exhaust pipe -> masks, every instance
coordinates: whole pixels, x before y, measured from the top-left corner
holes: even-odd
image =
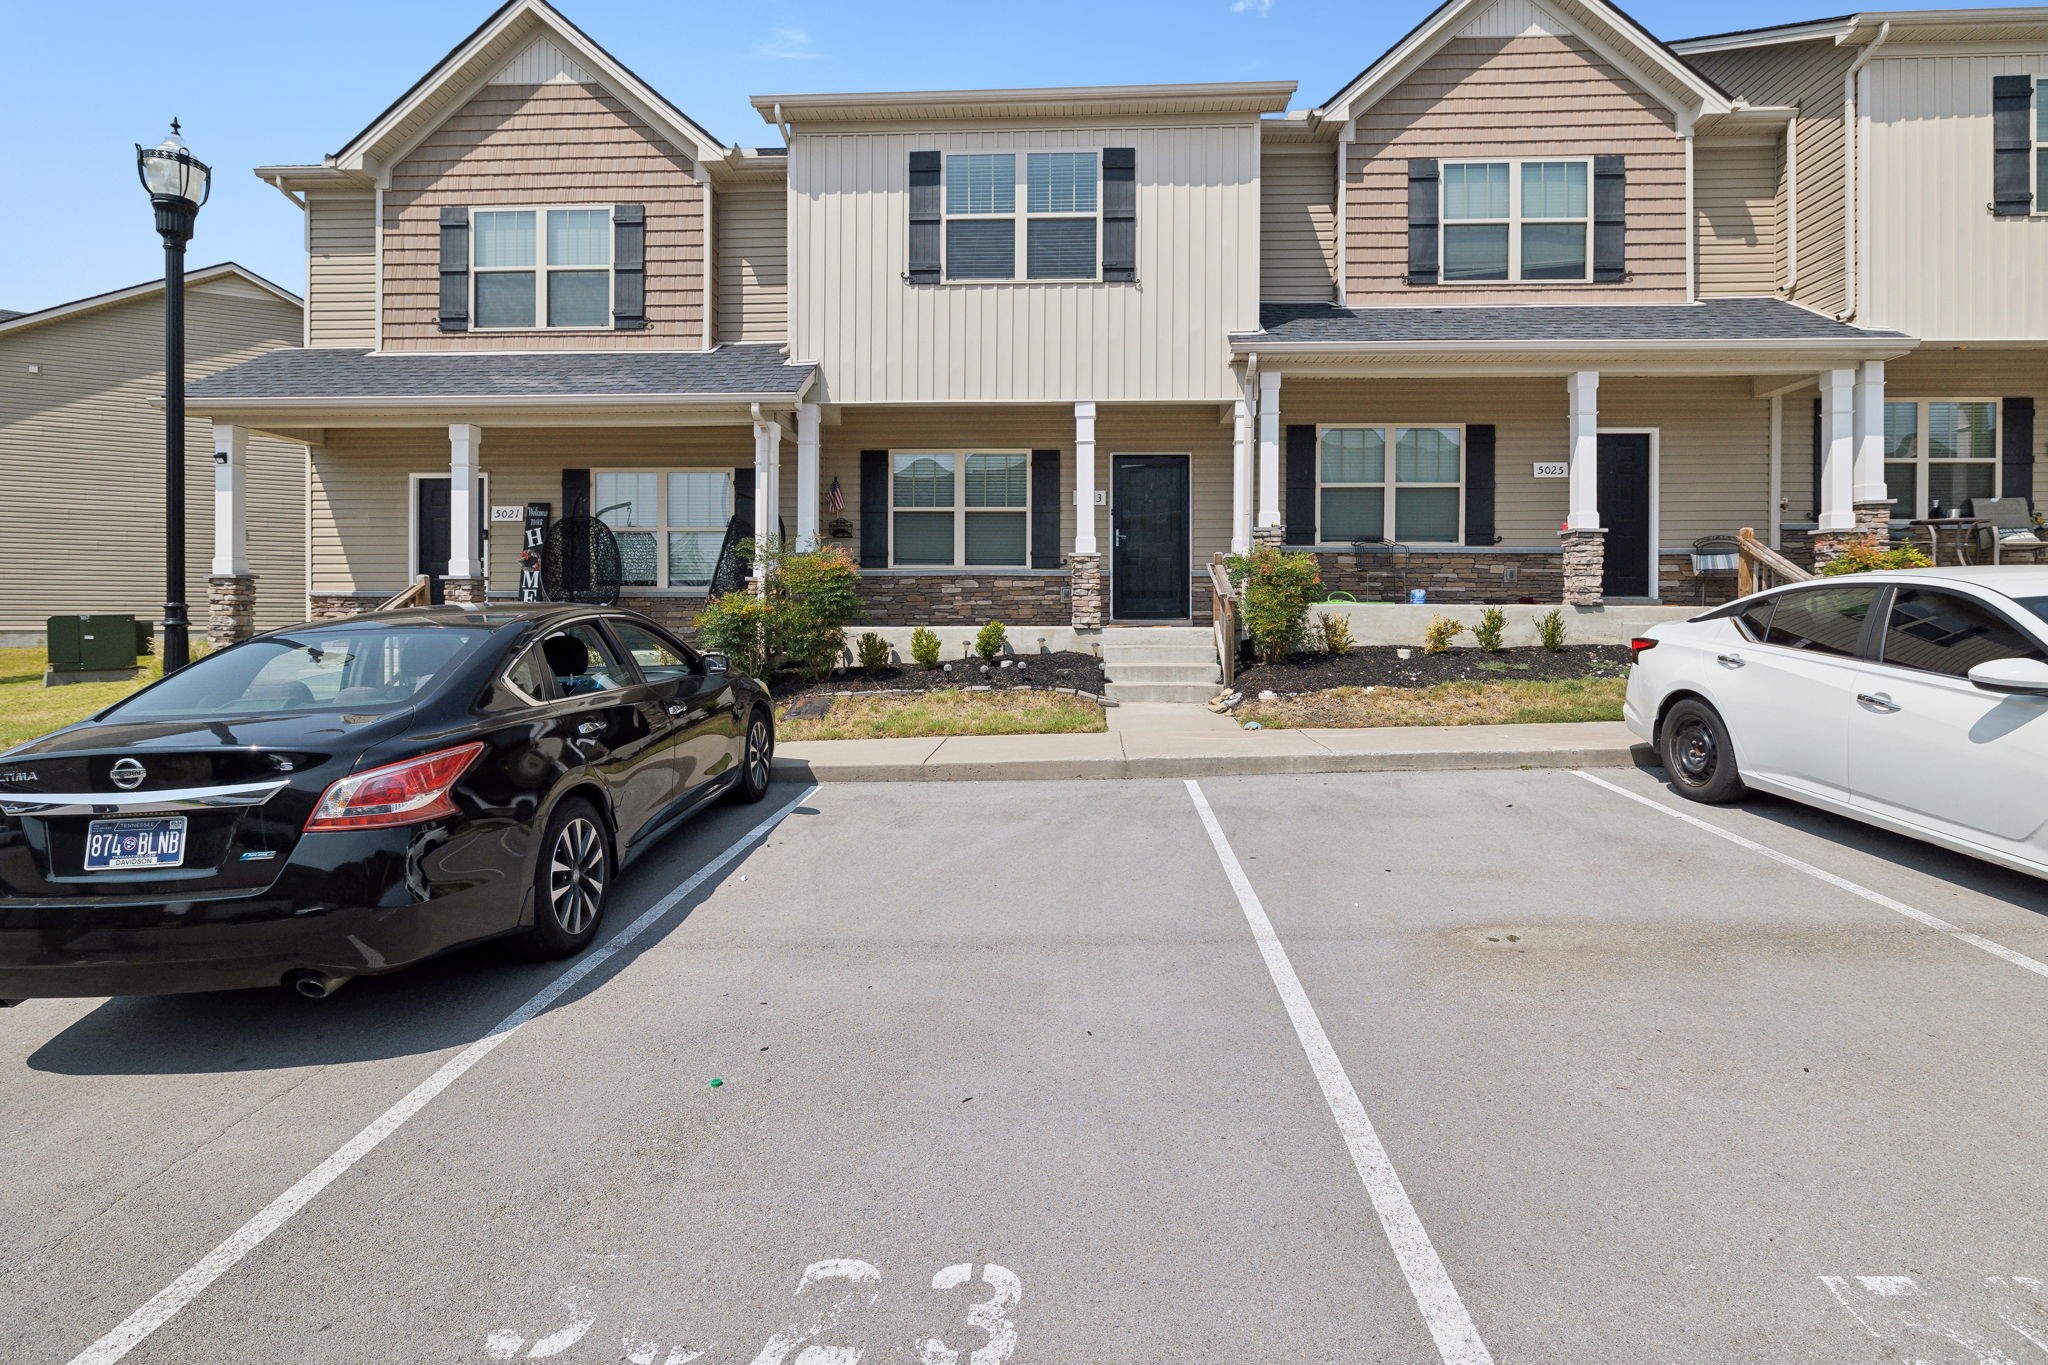
[[[288,974],[284,983],[301,996],[311,999],[323,999],[332,995],[350,980],[349,976],[304,969]]]

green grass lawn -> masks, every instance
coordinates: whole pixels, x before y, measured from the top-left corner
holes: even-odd
[[[145,660],[145,674],[133,682],[85,683],[52,688],[41,686],[47,656],[42,648],[0,648],[0,749],[9,748],[86,717],[160,676],[161,663],[154,655]]]
[[[1092,700],[1063,693],[1017,691],[982,693],[946,690],[910,695],[855,695],[836,698],[828,714],[817,718],[778,718],[778,737],[785,741],[840,739],[1100,732],[1107,728],[1102,707]]]
[[[1453,682],[1425,688],[1342,688],[1244,705],[1233,714],[1241,721],[1257,721],[1265,728],[1360,728],[1364,727],[1620,721],[1627,678],[1591,678],[1551,681]]]

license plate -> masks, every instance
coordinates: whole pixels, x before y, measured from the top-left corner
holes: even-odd
[[[187,819],[182,816],[169,817],[93,820],[88,827],[84,865],[85,871],[139,869],[181,866],[184,858]]]

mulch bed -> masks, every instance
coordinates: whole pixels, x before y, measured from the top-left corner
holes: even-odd
[[[979,658],[945,660],[940,669],[926,670],[913,665],[890,667],[871,673],[855,668],[838,669],[817,681],[807,681],[791,673],[778,676],[771,684],[771,694],[779,701],[799,702],[808,697],[829,697],[838,693],[923,692],[982,687],[998,690],[1055,688],[1102,696],[1106,682],[1100,661],[1091,654],[1060,652],[1013,656],[994,665],[984,665]]]
[[[1474,681],[1555,680],[1622,676],[1626,672],[1631,656],[1627,646],[1570,646],[1554,653],[1531,647],[1489,652],[1465,647],[1432,656],[1415,647],[1407,659],[1400,659],[1395,646],[1355,647],[1347,656],[1303,655],[1280,663],[1256,664],[1239,670],[1234,688],[1248,698],[1268,690],[1280,695],[1301,695],[1338,687],[1425,687],[1448,682]]]

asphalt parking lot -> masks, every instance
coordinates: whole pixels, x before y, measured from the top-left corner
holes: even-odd
[[[1684,805],[1648,771],[1364,775],[1071,783],[779,786],[763,807],[715,811],[628,872],[607,915],[616,949],[569,965],[520,966],[482,949],[311,1002],[278,993],[30,1003],[0,1017],[0,1361],[564,1361],[672,1365],[993,1365],[1010,1362],[2019,1362],[2048,1359],[2048,1054],[2048,886],[1768,798],[1718,811]]]

